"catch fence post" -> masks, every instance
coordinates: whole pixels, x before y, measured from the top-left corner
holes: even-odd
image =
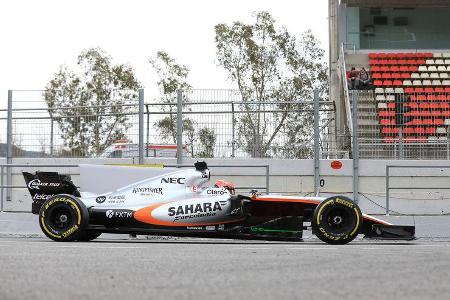
[[[235,111],[234,102],[231,103],[232,115],[232,152],[231,157],[235,158]]]
[[[356,91],[352,91],[352,119],[353,125],[352,123],[353,131],[352,141],[353,149],[352,147],[353,159],[353,200],[358,204],[359,192],[359,161],[358,126],[358,107],[357,103],[358,99],[358,95]]]
[[[144,130],[144,89],[140,88],[139,91],[139,127],[138,131],[139,139],[138,145],[139,149],[139,164],[144,164],[144,136],[143,138]]]
[[[177,90],[177,131],[176,135],[177,139],[177,164],[178,166],[182,165],[183,161],[183,143],[182,139],[183,121],[183,109],[182,105],[183,99],[182,100],[183,95],[182,90]]]
[[[13,131],[12,124],[12,90],[8,90],[8,94],[7,115],[7,144],[6,163],[8,164],[12,164],[13,154],[13,138],[12,129]],[[11,168],[7,166],[6,169],[6,183],[8,186],[12,185],[12,172]],[[11,201],[11,191],[8,187],[8,189],[6,189],[6,201]]]
[[[319,109],[319,92],[316,90],[314,90],[314,125],[314,196],[318,196],[319,192],[320,174],[320,168],[319,170],[320,164],[320,144],[320,136],[319,129],[320,123],[319,125],[320,120]]]

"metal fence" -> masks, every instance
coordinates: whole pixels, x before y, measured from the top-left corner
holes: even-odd
[[[357,122],[356,130],[359,158],[366,159],[443,160],[450,160],[450,94],[444,93],[404,93],[399,89],[377,89],[373,91],[351,91],[350,100],[356,101],[356,109],[352,109],[352,119]]]
[[[330,101],[322,101],[317,94],[317,119],[315,124],[313,95],[307,99],[291,99],[287,101],[242,101],[239,92],[235,90],[195,90],[183,91],[179,100],[176,96],[157,99],[145,98],[144,90],[134,91],[112,90],[105,99],[81,99],[63,92],[50,95],[43,91],[8,91],[8,108],[0,111],[0,124],[2,132],[7,132],[6,141],[0,140],[2,154],[10,159],[14,157],[132,157],[141,159],[146,156],[159,156],[152,150],[154,145],[161,145],[170,149],[180,141],[182,149],[177,153],[173,151],[163,156],[205,158],[213,157],[222,158],[249,158],[253,157],[276,158],[312,158],[317,148],[322,158],[348,157],[348,150],[337,148],[334,126],[334,104]],[[314,143],[314,126],[317,126],[318,142]],[[117,156],[117,151],[111,151],[111,147],[120,149],[121,154]],[[181,137],[177,125],[182,126]]]

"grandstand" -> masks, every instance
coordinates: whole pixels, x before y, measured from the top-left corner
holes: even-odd
[[[374,0],[330,0],[330,51],[331,81],[330,94],[336,103],[337,120],[336,129],[338,136],[352,135],[354,129],[360,145],[360,157],[371,159],[385,158],[434,159],[450,159],[450,49],[450,1],[438,1],[396,0],[392,1]],[[353,67],[359,70],[363,67],[371,73],[372,85],[363,91],[349,90],[347,78],[349,70]],[[356,99],[358,109],[352,112],[352,99]],[[353,116],[357,116],[357,128],[352,127]]]

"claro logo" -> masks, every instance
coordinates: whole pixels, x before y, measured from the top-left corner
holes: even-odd
[[[169,177],[167,178],[163,178],[161,179],[161,183],[178,184],[184,184],[185,182],[185,178],[179,178]]]

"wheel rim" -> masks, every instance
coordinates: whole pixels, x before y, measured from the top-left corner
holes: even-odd
[[[326,231],[334,235],[345,235],[350,233],[353,229],[356,221],[355,218],[352,218],[353,215],[351,210],[347,208],[341,207],[330,207],[324,211],[322,219],[324,220],[323,225]]]
[[[58,204],[60,205],[56,205],[49,210],[46,217],[46,221],[47,225],[56,231],[63,232],[75,225],[76,220],[76,216],[73,210],[69,206],[62,204]]]

